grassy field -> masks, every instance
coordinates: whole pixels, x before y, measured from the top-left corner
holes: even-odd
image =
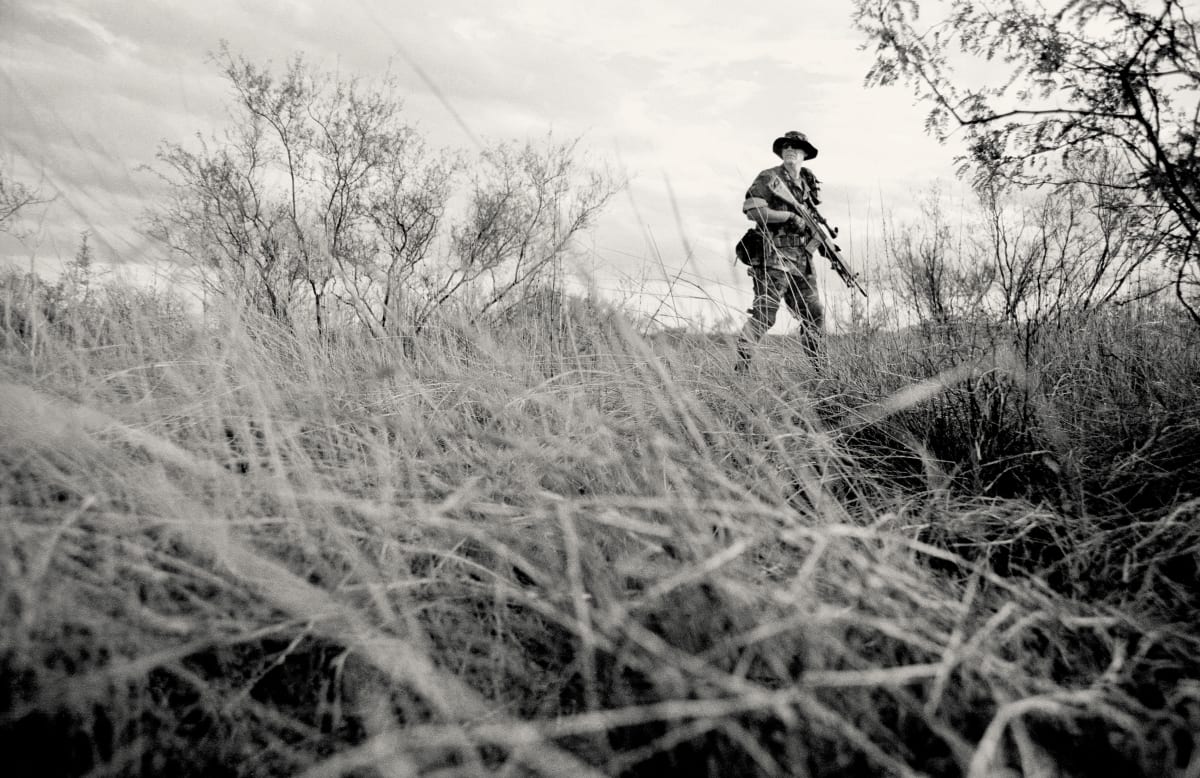
[[[200,329],[156,300],[119,299],[47,320],[12,281],[0,297],[0,624],[0,746],[7,775],[605,776],[1090,775],[1200,776],[1200,416],[1200,332],[1163,311],[1122,310],[1029,337],[976,325],[830,339],[827,362],[814,367],[788,337],[763,346],[750,376],[735,378],[722,338],[641,336],[618,314],[581,305],[481,328],[445,324],[414,343],[345,336],[322,344],[266,321],[227,315]]]

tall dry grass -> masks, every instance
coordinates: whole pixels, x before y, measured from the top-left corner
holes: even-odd
[[[922,775],[1199,775],[1200,678],[1195,571],[1199,551],[1195,334],[1118,316],[1063,335],[1031,362],[1001,343],[912,333],[832,341],[827,362],[815,369],[786,338],[763,347],[752,376],[736,380],[719,338],[642,339],[619,314],[585,307],[516,316],[491,329],[447,323],[413,344],[350,336],[320,343],[251,317],[228,315],[202,332],[149,302],[116,315],[102,304],[69,326],[45,313],[6,286],[0,404],[2,617],[0,738],[8,775]]]

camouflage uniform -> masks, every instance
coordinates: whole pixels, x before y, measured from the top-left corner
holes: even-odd
[[[812,235],[795,223],[768,224],[763,256],[755,258],[747,271],[753,280],[754,300],[749,312],[751,316],[743,328],[738,340],[738,368],[743,371],[748,365],[753,345],[759,341],[774,324],[781,301],[803,326],[801,336],[804,349],[814,358],[819,352],[824,318],[812,262]],[[778,192],[782,186],[798,202],[806,204],[811,196],[816,203],[815,179],[806,168],[798,178],[792,177],[785,164],[761,172],[747,190],[743,208],[744,213],[763,206],[779,211],[794,211],[793,206]]]

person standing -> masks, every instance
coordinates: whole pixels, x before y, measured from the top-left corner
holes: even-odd
[[[785,304],[801,325],[801,341],[810,358],[816,360],[822,349],[824,316],[812,260],[817,245],[812,232],[796,209],[819,205],[819,181],[803,163],[816,157],[819,152],[802,132],[790,131],[774,140],[772,150],[783,164],[760,172],[747,190],[742,211],[757,227],[756,240],[749,241],[754,229],[743,240],[743,244],[752,243],[756,248],[743,257],[753,282],[754,297],[750,314],[738,337],[735,371],[742,374],[748,371],[754,347],[774,324],[781,304]]]

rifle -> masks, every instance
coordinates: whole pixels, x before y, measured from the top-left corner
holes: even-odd
[[[804,205],[798,202],[785,183],[776,177],[772,180],[770,187],[773,192],[791,206],[793,211],[803,219],[813,236],[813,241],[820,253],[830,260],[831,267],[840,277],[847,287],[856,288],[865,297],[867,293],[847,264],[840,248],[834,241],[838,234],[838,229],[829,225],[813,204]]]

